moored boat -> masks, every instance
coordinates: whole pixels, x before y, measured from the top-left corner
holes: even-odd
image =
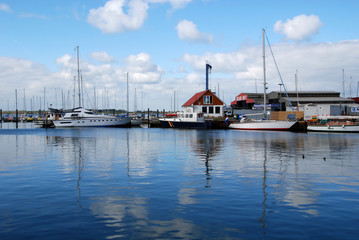
[[[205,120],[203,114],[204,113],[197,113],[193,111],[193,108],[188,107],[190,108],[187,108],[183,111],[178,112],[175,117],[161,118],[159,119],[161,126],[161,127],[168,128],[188,128],[201,129],[210,128],[212,124],[210,123],[213,121]]]
[[[266,110],[267,112],[266,91],[267,87],[266,78],[265,55],[265,31],[263,28],[263,69],[264,91],[263,95],[264,99],[263,108],[263,115],[264,119],[260,120],[250,119],[244,117],[238,122],[231,123],[228,127],[232,129],[243,130],[257,130],[278,131],[287,131],[297,122],[293,120],[284,121],[272,120],[267,119],[267,115]]]
[[[240,130],[256,130],[275,131],[287,131],[297,122],[293,121],[287,121],[267,120],[259,120],[247,119],[243,119],[239,122],[235,123],[230,123],[229,128]]]
[[[320,122],[310,122],[307,128],[307,131],[324,132],[332,132],[353,133],[359,133],[359,116],[330,116],[325,119],[321,119]]]
[[[55,128],[76,127],[125,127],[130,126],[132,117],[118,117],[100,114],[96,114],[92,111],[82,108],[74,108],[73,111],[66,113],[62,119],[56,120],[53,121]]]

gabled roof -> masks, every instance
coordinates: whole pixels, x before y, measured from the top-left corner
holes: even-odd
[[[192,105],[206,93],[211,90],[204,90],[206,91],[199,92],[197,93],[193,96],[184,104],[183,105],[182,107],[189,106],[191,106]]]

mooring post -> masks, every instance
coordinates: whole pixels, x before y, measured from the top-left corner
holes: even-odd
[[[18,109],[16,109],[16,129],[18,129],[18,120],[19,122],[18,113]]]

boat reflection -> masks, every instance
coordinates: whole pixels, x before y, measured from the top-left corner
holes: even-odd
[[[221,151],[225,140],[223,138],[219,138],[214,132],[210,131],[194,131],[194,133],[191,137],[190,142],[191,149],[195,154],[195,156],[199,157],[199,160],[203,162],[205,167],[206,182],[205,187],[211,187],[211,182],[212,178],[211,173],[213,170],[213,166],[212,162],[215,161],[217,156]]]

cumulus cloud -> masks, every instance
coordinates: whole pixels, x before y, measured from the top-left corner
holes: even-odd
[[[12,12],[12,9],[10,8],[11,7],[6,4],[1,3],[0,6],[0,11],[9,12],[9,13]]]
[[[292,19],[287,19],[286,23],[281,20],[276,22],[274,26],[274,31],[285,35],[286,39],[299,41],[309,39],[312,35],[317,34],[319,29],[322,25],[322,24],[318,16],[314,15],[301,15],[297,16]]]
[[[183,57],[184,61],[191,65],[191,67],[198,71],[204,71],[205,67],[206,61],[210,62],[213,68],[215,68],[217,72],[228,73],[228,72],[232,73],[234,72],[241,71],[246,68],[245,61],[246,59],[250,59],[252,57],[244,52],[233,52],[231,53],[207,53],[201,56],[199,55],[191,55],[186,53]]]
[[[213,66],[209,86],[214,90],[219,85],[221,97],[226,103],[230,103],[236,95],[242,92],[263,92],[262,46],[247,46],[237,51],[225,53],[207,53],[202,55],[184,54],[178,65],[184,66],[188,73],[181,72],[179,76],[173,76],[169,77],[159,65],[155,63],[149,54],[143,53],[126,57],[122,65],[116,65],[112,63],[100,64],[91,64],[84,59],[80,59],[80,67],[89,97],[93,97],[93,87],[96,86],[97,96],[100,97],[104,91],[108,91],[110,107],[115,107],[115,91],[117,91],[117,104],[120,98],[126,99],[126,72],[129,72],[130,94],[137,88],[137,97],[142,96],[151,101],[144,101],[143,108],[160,109],[169,109],[175,90],[179,106],[188,100],[194,93],[204,90],[205,84],[205,65],[207,60]],[[272,47],[287,90],[295,91],[294,73],[298,70],[299,89],[305,91],[342,91],[342,68],[353,79],[359,79],[357,64],[359,60],[359,40],[324,43],[290,44],[273,44]],[[14,88],[21,92],[25,87],[27,97],[35,96],[36,105],[34,109],[39,109],[39,98],[43,96],[44,87],[46,87],[46,101],[56,107],[60,107],[60,93],[62,88],[66,94],[66,99],[71,101],[73,82],[76,75],[76,59],[66,54],[55,60],[59,67],[57,72],[52,72],[43,65],[28,60],[5,57],[0,57],[0,77],[4,91],[0,97],[0,109],[7,109],[7,99],[10,99],[10,104],[14,103]],[[268,91],[279,91],[280,80],[271,56],[267,54],[266,61]],[[55,104],[55,89],[57,89],[58,105]],[[101,98],[98,105],[101,109]],[[10,109],[14,109],[14,105],[10,105]],[[348,85],[345,91],[349,92]],[[129,101],[133,100],[132,94]],[[354,85],[352,91],[356,90]],[[89,104],[84,107],[91,107]],[[28,101],[27,106],[31,106]],[[130,102],[130,107],[134,106]],[[72,107],[72,103],[67,105]]]
[[[299,83],[302,90],[311,91],[341,91],[342,69],[345,69],[347,73],[354,74],[357,79],[359,77],[356,73],[356,64],[359,60],[359,40],[353,40],[330,43],[306,44],[273,44],[272,48],[283,79],[289,91],[295,91],[295,86],[294,75],[297,69],[299,72]],[[207,53],[203,55],[198,55],[184,54],[182,60],[186,62],[192,69],[204,77],[205,73],[205,63],[208,59],[212,66],[212,71],[211,78],[221,83],[221,89],[225,91],[227,95],[234,96],[241,92],[255,92],[257,85],[259,91],[263,91],[263,84],[262,51],[260,47],[256,46],[252,46],[232,53]],[[280,79],[273,61],[272,56],[267,56],[266,61],[267,79],[269,91],[278,91],[279,87]]]
[[[125,67],[127,71],[131,73],[131,77],[132,81],[139,83],[152,83],[159,82],[163,74],[163,70],[160,67],[153,63],[150,55],[146,53],[141,53],[137,55],[132,55],[128,56],[125,60],[126,67]]]
[[[213,39],[212,35],[207,33],[203,33],[198,30],[196,24],[190,21],[186,20],[181,20],[176,27],[178,36],[182,40],[192,42],[199,42],[210,43],[214,40]]]
[[[95,52],[91,53],[91,58],[92,58],[100,62],[107,63],[115,62],[114,61],[114,57],[110,55],[106,52],[104,51],[100,51],[102,52]]]
[[[139,29],[143,25],[144,21],[147,17],[148,3],[142,0],[132,0],[128,2],[128,5],[126,0],[109,0],[104,6],[96,9],[91,9],[88,16],[87,21],[92,25],[100,29],[104,33],[116,33],[135,30]],[[128,8],[128,12],[125,12],[124,8]]]

